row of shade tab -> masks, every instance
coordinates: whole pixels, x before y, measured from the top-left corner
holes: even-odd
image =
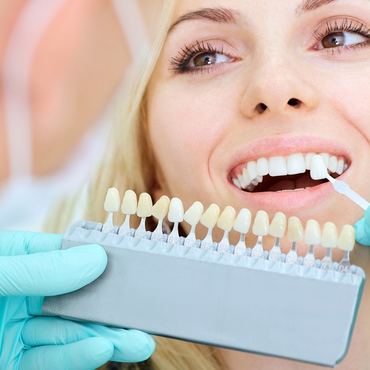
[[[350,225],[344,225],[339,236],[336,225],[331,222],[325,223],[322,232],[319,223],[314,220],[308,220],[304,229],[300,219],[294,216],[287,219],[283,212],[277,212],[270,223],[268,214],[262,210],[257,212],[252,225],[252,233],[258,237],[256,244],[252,249],[246,247],[245,240],[245,235],[249,232],[252,221],[251,212],[246,208],[242,208],[237,215],[233,207],[227,206],[222,212],[217,204],[211,204],[205,211],[202,203],[195,201],[185,213],[182,202],[178,197],[170,200],[167,196],[163,196],[153,205],[151,196],[147,193],[141,193],[138,200],[135,192],[131,190],[126,190],[121,204],[119,191],[115,188],[110,188],[107,193],[103,209],[109,213],[108,218],[102,228],[102,232],[110,232],[114,229],[113,215],[120,210],[126,217],[124,223],[118,229],[118,235],[127,235],[131,233],[130,216],[135,214],[142,219],[139,226],[134,233],[134,237],[141,238],[148,234],[145,225],[146,218],[153,216],[159,221],[156,228],[150,235],[151,240],[158,241],[165,241],[170,244],[180,243],[187,247],[197,246],[202,249],[209,249],[215,246],[218,252],[231,252],[237,255],[249,254],[252,258],[266,258],[273,261],[281,261],[289,264],[300,263],[307,267],[315,266],[324,269],[333,269],[332,249],[337,247],[345,251],[342,261],[338,264],[334,264],[335,268],[342,272],[346,272],[350,269],[349,253],[353,250],[355,243],[355,229]],[[304,258],[298,258],[297,251],[297,243],[303,240],[311,247]],[[320,244],[327,249],[325,258],[318,264],[314,254],[314,247]],[[268,254],[263,247],[263,238],[266,234],[276,238],[275,244]],[[201,242],[197,241],[195,230],[199,222],[209,230],[206,236]],[[292,245],[288,254],[282,254],[280,247],[280,239],[286,234]],[[184,221],[191,225],[191,230],[186,238],[179,238],[179,224]],[[234,246],[230,246],[229,239],[229,232],[233,229],[240,234],[240,241]],[[212,237],[212,231],[216,226],[224,232],[222,240],[215,244]],[[166,216],[173,225],[172,231],[168,235],[163,233],[163,221]]]

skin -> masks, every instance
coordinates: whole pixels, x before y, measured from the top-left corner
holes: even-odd
[[[253,216],[260,209],[267,211],[271,219],[277,211],[300,218],[304,226],[308,219],[315,219],[322,225],[328,221],[334,222],[340,230],[344,224],[353,224],[363,216],[363,211],[348,199],[331,190],[317,198],[318,189],[303,190],[306,195],[284,195],[284,202],[276,195],[268,201],[262,196],[249,195],[233,186],[230,180],[230,173],[243,157],[244,162],[266,156],[300,153],[303,147],[345,156],[351,167],[340,177],[366,199],[370,199],[367,177],[370,167],[370,132],[368,125],[370,110],[367,93],[370,80],[370,46],[337,50],[318,50],[323,43],[313,37],[314,30],[325,31],[325,22],[329,19],[342,19],[348,17],[370,25],[370,3],[366,0],[339,0],[298,16],[296,10],[301,1],[254,0],[177,0],[172,24],[188,12],[205,8],[224,7],[238,12],[237,23],[227,24],[201,19],[183,22],[174,28],[168,36],[151,81],[148,94],[148,120],[149,132],[158,168],[156,198],[163,194],[182,199],[185,210],[197,199],[206,207],[212,203],[217,203],[221,209],[230,204],[238,211],[243,207],[249,208]],[[366,369],[370,359],[370,290],[366,285],[349,353],[338,369]],[[198,72],[178,74],[173,71],[170,59],[178,56],[184,45],[190,48],[198,41],[211,44],[217,51],[222,50],[231,57],[228,61]],[[221,350],[230,370],[245,368],[272,369],[317,369],[321,367],[227,350]],[[350,262],[360,266],[369,274],[370,256],[368,247],[356,245]],[[308,246],[301,242],[298,251],[303,257],[307,252]],[[257,239],[251,233],[246,244],[252,248]],[[284,238],[282,242],[283,252],[287,252],[291,244]],[[334,260],[341,261],[342,251],[334,250]],[[325,248],[317,247],[316,256],[322,259]],[[214,234],[216,242],[221,239],[223,233],[215,229]],[[288,105],[290,99],[299,99],[299,106]],[[198,226],[199,238],[204,237],[206,230]],[[268,108],[261,113],[258,109],[259,102]],[[230,238],[233,244],[239,236],[233,233]],[[353,44],[367,40],[363,37],[358,37]],[[269,249],[273,242],[270,238],[264,248]],[[184,223],[183,228],[188,233],[190,227]],[[292,202],[286,203],[286,196],[291,196]],[[257,146],[258,156],[253,154]]]
[[[128,43],[111,2],[103,0],[84,1],[66,0],[61,10],[51,22],[40,41],[32,62],[30,88],[29,92],[31,116],[33,156],[33,175],[40,176],[51,174],[67,161],[80,142],[85,133],[101,116],[122,80],[132,60],[128,47]],[[2,68],[8,41],[24,7],[28,0],[0,1],[0,17],[2,28],[0,35],[0,67]],[[4,120],[3,86],[0,80],[0,185],[9,175],[9,163]],[[159,0],[152,1],[140,0],[139,4],[148,29],[148,34],[153,35],[152,31],[158,8]],[[35,17],[34,22],[38,21]]]

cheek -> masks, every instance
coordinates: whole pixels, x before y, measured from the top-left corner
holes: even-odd
[[[200,184],[209,187],[208,163],[213,151],[222,140],[232,118],[230,104],[225,102],[225,98],[203,89],[171,86],[171,81],[169,86],[154,90],[150,93],[148,109],[148,121],[150,138],[155,155],[170,191],[180,195],[179,190],[185,187],[189,190],[195,186],[194,178],[197,178],[198,189]],[[228,110],[223,108],[227,106]]]

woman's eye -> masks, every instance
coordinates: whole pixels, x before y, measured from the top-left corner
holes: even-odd
[[[191,61],[189,65],[190,68],[194,68],[201,67],[209,66],[221,63],[229,62],[233,60],[233,59],[223,54],[214,52],[216,53],[205,53],[195,56]]]
[[[348,46],[361,43],[368,40],[366,37],[353,33],[341,31],[335,32],[329,34],[322,38],[321,42],[317,47],[318,50]]]

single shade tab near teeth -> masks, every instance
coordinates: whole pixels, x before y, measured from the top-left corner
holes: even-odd
[[[268,234],[269,222],[269,218],[267,213],[265,211],[261,210],[257,212],[254,222],[253,226],[252,231],[254,235],[258,236],[257,242],[255,246],[253,247],[252,251],[251,256],[255,258],[260,258],[264,252],[263,247],[263,236],[269,235]]]
[[[142,218],[140,224],[135,233],[135,237],[140,238],[144,237],[145,233],[146,235],[146,230],[145,226],[146,218],[151,216],[152,214],[152,205],[153,205],[151,196],[147,193],[141,193],[139,197],[139,199],[137,209],[137,216]]]
[[[240,211],[234,222],[233,227],[234,230],[240,233],[240,237],[239,241],[235,247],[234,252],[235,255],[242,255],[244,254],[246,250],[245,239],[245,234],[247,234],[249,230],[251,223],[251,213],[248,209],[244,208],[240,210]]]
[[[135,192],[131,190],[127,190],[124,195],[121,207],[121,211],[126,217],[124,222],[120,228],[118,232],[119,235],[127,235],[130,231],[130,216],[135,214],[137,210],[137,197]]]
[[[192,204],[192,206],[185,212],[184,216],[184,220],[190,225],[191,225],[191,230],[187,237],[186,237],[184,242],[184,246],[189,247],[191,247],[196,241],[196,236],[195,232],[196,226],[199,222],[203,213],[204,208],[201,202],[197,201]]]
[[[332,248],[336,248],[338,241],[338,236],[337,229],[334,223],[330,222],[326,222],[324,226],[321,238],[321,245],[327,249],[326,255],[322,261],[320,268],[325,270],[329,270],[332,266],[333,263],[332,258]]]
[[[342,230],[338,239],[338,248],[339,248],[345,252],[343,258],[339,264],[338,270],[339,272],[343,272],[345,273],[349,271],[351,265],[350,264],[350,253],[353,249],[355,244],[355,231],[352,225],[344,225]]]
[[[112,230],[114,226],[113,221],[113,213],[119,211],[120,205],[120,196],[118,190],[115,188],[109,188],[107,192],[104,204],[104,207],[105,211],[109,213],[106,221],[103,225],[102,230],[102,232],[108,233]]]
[[[217,250],[218,252],[222,252],[224,253],[228,251],[230,246],[229,241],[228,234],[231,230],[236,216],[236,212],[234,208],[230,206],[227,206],[221,214],[217,221],[217,225],[220,229],[224,231],[224,234],[222,239],[218,244]]]
[[[287,237],[290,242],[292,242],[292,246],[290,251],[289,252],[286,257],[286,263],[290,264],[294,264],[297,262],[298,258],[297,251],[296,252],[297,246],[297,242],[303,240],[304,236],[304,232],[303,227],[301,221],[296,217],[294,216],[289,218],[288,222],[288,226]]]
[[[308,220],[306,225],[305,234],[305,243],[309,245],[309,251],[305,257],[304,256],[303,264],[304,266],[309,267],[313,266],[315,262],[314,251],[315,245],[316,245],[320,244],[321,238],[321,232],[319,223],[315,220]]]
[[[152,234],[151,236],[151,240],[153,240],[158,241],[162,239],[163,235],[163,220],[167,214],[170,204],[170,200],[168,196],[163,195],[153,206],[152,209],[152,216],[153,216],[158,219],[158,223],[156,228]]]
[[[286,229],[286,218],[285,214],[281,212],[277,212],[274,217],[269,227],[269,234],[274,237],[276,238],[275,244],[269,253],[268,259],[272,261],[278,261],[280,258],[281,254],[280,243],[280,239],[284,236]]]
[[[211,204],[207,209],[202,216],[200,220],[201,224],[205,226],[208,230],[206,237],[203,240],[201,244],[201,249],[209,249],[211,246],[213,242],[212,233],[212,231],[217,222],[218,218],[220,214],[220,210],[219,206],[215,204]]]
[[[178,242],[179,236],[179,223],[183,221],[184,214],[184,210],[182,201],[178,198],[172,198],[170,203],[168,215],[168,219],[169,221],[174,223],[173,228],[170,234],[169,234],[167,242],[170,244],[175,244]]]

